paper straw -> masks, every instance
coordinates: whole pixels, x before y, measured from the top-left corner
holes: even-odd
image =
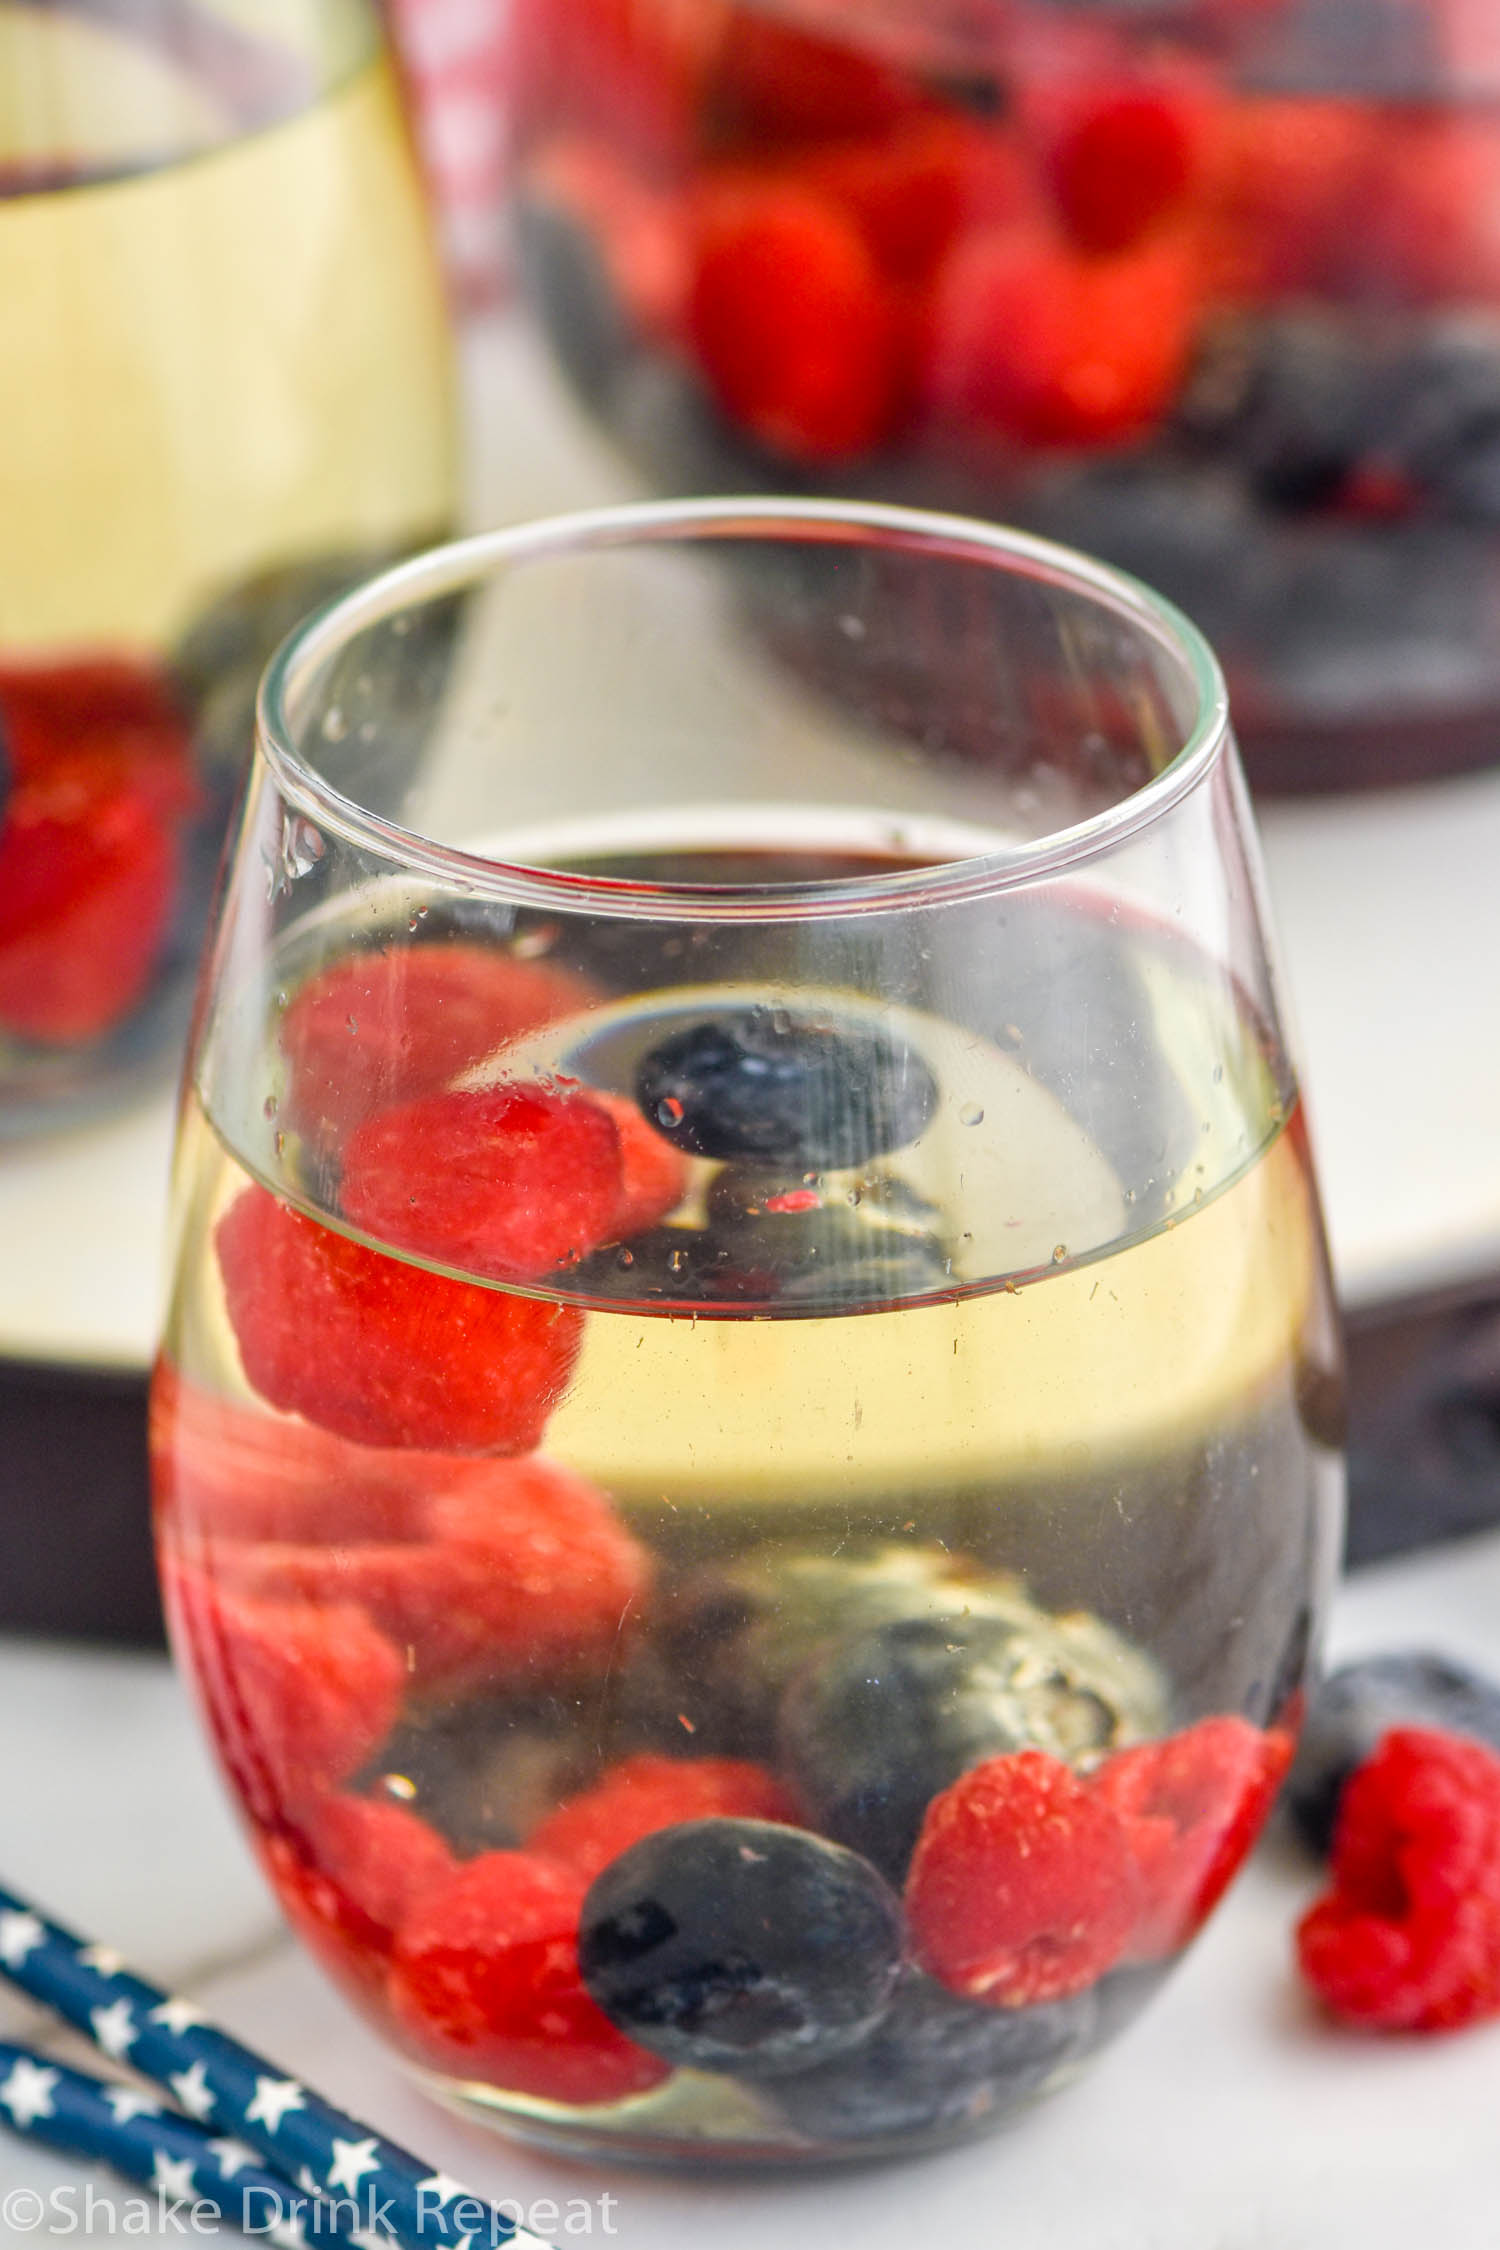
[[[118,1953],[70,1933],[9,1892],[0,1888],[0,1975],[77,2026],[106,2056],[164,2087],[187,2117],[249,2147],[299,2190],[326,2198],[348,2195],[381,2215],[379,2234],[409,2250],[462,2249],[466,2236],[496,2246],[514,2243],[517,2250],[548,2250],[548,2246],[501,2210],[365,2126],[210,2022],[197,2009],[129,1972]]]

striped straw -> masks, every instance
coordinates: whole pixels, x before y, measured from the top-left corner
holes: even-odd
[[[292,2182],[259,2166],[250,2147],[193,2122],[135,2088],[69,2068],[21,2046],[0,2041],[0,2121],[21,2136],[66,2154],[101,2161],[125,2179],[147,2187],[169,2207],[197,2204],[286,2250],[306,2250],[308,2195],[295,2193]],[[332,2242],[351,2242],[370,2231],[362,2228],[365,2209],[351,2198],[327,2204],[330,2225],[316,2230]]]
[[[378,2216],[378,2233],[405,2250],[461,2250],[467,2235],[522,2250],[549,2248],[499,2209],[354,2119],[207,2020],[191,2004],[167,1994],[131,1973],[114,1950],[77,1937],[0,1888],[0,1975],[77,2026],[107,2056],[167,2089],[186,2117],[248,2146],[275,2172],[307,2194],[327,2200],[348,2195]]]

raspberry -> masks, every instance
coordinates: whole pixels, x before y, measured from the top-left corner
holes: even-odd
[[[800,1809],[780,1782],[767,1769],[747,1761],[722,1758],[679,1760],[644,1752],[625,1759],[608,1769],[595,1786],[555,1808],[526,1839],[526,1849],[568,1863],[589,1882],[635,1842],[664,1828],[715,1816],[741,1817],[801,1826]]]
[[[0,830],[0,1024],[16,1035],[44,1044],[64,1045],[102,1037],[143,1000],[169,931],[179,878],[175,828],[150,789],[119,770],[72,752],[15,785]]]
[[[341,1982],[362,1993],[383,1996],[385,1970],[399,1926],[423,1895],[453,1875],[457,1864],[442,1837],[416,1814],[397,1802],[340,1795],[327,1800],[306,1819],[297,1838],[275,1835],[260,1840],[262,1862],[289,1922],[317,1959]]]
[[[353,954],[314,974],[294,993],[278,1035],[288,1074],[282,1109],[285,1123],[324,1145],[336,1144],[379,1106],[433,1092],[513,1038],[587,1006],[592,991],[582,979],[542,961],[528,962],[479,943],[452,941]]]
[[[388,1985],[389,2002],[415,2056],[428,2066],[539,2098],[581,2105],[618,2101],[656,2086],[669,2074],[665,2065],[618,2032],[583,1989],[578,1970],[577,1929],[586,1885],[577,1871],[525,1852],[490,1852],[461,1867],[448,1882],[425,1895],[398,1935]]]
[[[657,1224],[680,1203],[688,1185],[689,1168],[681,1152],[648,1124],[636,1103],[621,1095],[591,1090],[588,1098],[614,1121],[618,1135],[622,1176],[618,1202],[611,1221],[608,1239],[627,1239]]]
[[[574,1311],[434,1275],[382,1256],[303,1217],[255,1185],[242,1193],[214,1230],[228,1313],[249,1383],[270,1405],[365,1445],[416,1444],[461,1452],[513,1454],[532,1450],[571,1373],[582,1333],[582,1316]]]
[[[1064,1998],[1091,1985],[1121,1958],[1136,1921],[1140,1887],[1123,1824],[1112,1808],[1060,1761],[1042,1752],[1026,1750],[985,1760],[931,1800],[918,1840],[904,1894],[917,1962],[951,1990],[992,2005],[1018,2007]]]
[[[1266,1733],[1236,1716],[1209,1717],[1177,1735],[1117,1752],[1094,1775],[1091,1789],[1119,1814],[1141,1877],[1141,1909],[1127,1952],[1132,1959],[1154,1959],[1178,1949],[1198,1930],[1231,1881],[1255,1841],[1290,1761],[1291,1741],[1279,1732]]]
[[[1098,445],[1122,441],[1156,420],[1169,404],[1185,374],[1197,301],[1195,265],[1182,243],[1170,238],[1116,258],[1087,260],[1069,254],[1038,229],[1008,227],[978,231],[962,243],[940,272],[932,308],[930,387],[939,408],[1026,444]]]
[[[1429,2031],[1455,2028],[1500,2013],[1500,1757],[1481,1744],[1434,1730],[1398,1727],[1384,1736],[1374,1755],[1347,1781],[1340,1802],[1333,1845],[1333,1886],[1298,1925],[1297,1946],[1302,1973],[1331,2013],[1364,2029]]]
[[[1028,217],[1036,207],[1036,190],[1025,154],[1013,138],[947,117],[921,121],[888,139],[842,145],[808,155],[800,164],[803,181],[851,215],[881,270],[896,283],[919,286],[927,283],[942,258],[965,231],[975,227]]]
[[[1132,246],[1181,209],[1201,179],[1213,121],[1205,87],[1185,79],[1176,86],[1149,82],[1085,90],[1069,86],[1061,114],[1052,119],[1043,165],[1066,228],[1078,247],[1094,253],[1114,253]]]
[[[216,1567],[241,1591],[280,1601],[353,1603],[403,1652],[411,1684],[426,1695],[453,1693],[480,1683],[493,1687],[531,1687],[554,1683],[606,1664],[650,1584],[650,1557],[622,1525],[605,1497],[580,1477],[552,1462],[534,1459],[450,1464],[446,1484],[428,1502],[425,1539],[411,1544],[373,1543],[339,1549],[278,1544],[223,1546],[216,1550]]]
[[[719,42],[714,76],[706,92],[709,122],[719,140],[751,151],[880,133],[927,106],[914,78],[903,75],[856,44],[826,38],[760,12],[736,9],[729,18]]]
[[[273,1828],[350,1777],[390,1733],[399,1708],[406,1673],[398,1652],[359,1609],[334,1603],[314,1611],[292,1603],[246,1600],[215,1586],[197,1572],[170,1560],[163,1569],[164,1595],[178,1646],[194,1679],[212,1737],[252,1816]]]
[[[499,1279],[533,1278],[561,1265],[575,1264],[607,1235],[623,1194],[619,1135],[613,1120],[587,1097],[516,1083],[429,1095],[376,1113],[350,1138],[345,1151],[340,1198],[345,1215],[380,1240]]]
[[[748,180],[714,183],[700,210],[688,313],[692,342],[707,381],[725,415],[760,443],[790,460],[813,464],[853,461],[890,437],[902,409],[906,375],[897,301],[851,219],[829,201],[800,185]]]
[[[270,1419],[264,1411],[237,1405],[191,1383],[163,1358],[155,1370],[151,1391],[150,1442],[155,1500],[160,1522],[169,1536],[202,1540],[320,1543],[420,1537],[431,1493],[455,1469],[452,1455],[361,1446],[307,1424]]]
[[[0,667],[0,726],[16,778],[33,780],[60,756],[81,751],[107,765],[153,776],[155,800],[165,809],[191,810],[199,794],[192,775],[189,740],[183,718],[165,680],[154,670],[118,657]]]
[[[1225,111],[1219,175],[1210,209],[1215,292],[1244,300],[1340,288],[1353,255],[1357,263],[1378,201],[1370,195],[1370,176],[1385,128],[1373,106],[1353,99],[1308,99],[1298,96],[1238,100]]]

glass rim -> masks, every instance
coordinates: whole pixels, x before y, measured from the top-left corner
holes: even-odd
[[[435,546],[374,576],[315,610],[284,639],[263,671],[256,698],[256,746],[283,797],[304,816],[352,846],[372,848],[405,871],[507,903],[634,916],[673,911],[712,921],[895,910],[1003,891],[1087,865],[1159,822],[1217,768],[1231,739],[1227,688],[1217,659],[1203,635],[1176,606],[1127,573],[1054,542],[979,518],[878,503],[765,496],[630,503],[542,517]],[[1159,771],[1098,813],[1030,840],[893,872],[797,881],[711,884],[613,877],[491,857],[446,844],[376,814],[332,786],[296,748],[291,714],[298,694],[326,661],[358,633],[407,608],[477,585],[504,567],[568,555],[687,541],[779,537],[809,543],[885,544],[983,562],[1087,596],[1133,626],[1171,658],[1192,688],[1194,710],[1180,747]]]

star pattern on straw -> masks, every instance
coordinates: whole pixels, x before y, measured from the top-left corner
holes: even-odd
[[[129,2002],[120,1997],[107,2008],[101,2007],[90,2011],[90,2022],[96,2044],[114,2061],[124,2061],[139,2035]]]
[[[287,2113],[305,2107],[305,2089],[295,2080],[257,2076],[254,2094],[244,2113],[246,2124],[262,2124],[272,2135],[278,2131]]]
[[[231,2137],[211,2140],[207,2147],[218,2163],[221,2180],[232,2181],[242,2169],[256,2164],[255,2151]]]
[[[115,2122],[123,2126],[140,2117],[161,2115],[162,2106],[159,2101],[135,2088],[123,2086],[115,2086],[107,2089],[103,2097],[110,2109]]]
[[[91,1944],[80,1951],[78,1955],[79,1964],[105,1977],[112,1977],[118,1974],[124,1966],[124,1956],[112,1947],[100,1944]]]
[[[23,1965],[28,1955],[46,1942],[46,1931],[37,1917],[28,1912],[0,1911],[0,1961],[9,1969],[18,1969]]]
[[[268,2239],[281,2250],[307,2250],[305,2226],[300,2214],[293,2213],[268,2228]]]
[[[190,2201],[196,2196],[195,2169],[191,2156],[173,2160],[165,2151],[158,2150],[154,2155],[151,2185],[160,2196],[173,2202]]]
[[[204,2064],[201,2058],[194,2061],[188,2070],[171,2075],[168,2082],[180,2107],[197,2122],[207,2122],[215,2109],[217,2097],[208,2083]]]
[[[0,2091],[0,2103],[8,2109],[15,2124],[24,2131],[37,2120],[54,2114],[53,2095],[59,2081],[59,2071],[39,2066],[23,2057],[14,2063]]]
[[[180,1997],[171,1997],[151,2010],[147,2018],[148,2023],[161,2026],[180,2039],[188,2030],[205,2026],[207,2021],[203,2014],[190,2003]]]
[[[440,2207],[445,2207],[448,2202],[458,2197],[464,2197],[468,2193],[463,2184],[445,2173],[439,2172],[420,2180],[417,2184],[418,2196],[433,2196]]]
[[[380,2171],[378,2144],[373,2136],[355,2142],[333,2138],[334,2161],[327,2175],[327,2188],[331,2191],[343,2190],[354,2196],[358,2195],[362,2179],[369,2173]]]

